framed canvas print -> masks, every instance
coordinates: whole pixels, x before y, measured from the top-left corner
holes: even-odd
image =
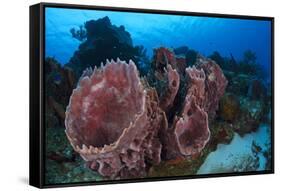
[[[30,184],[39,188],[66,186],[164,180],[207,177],[217,177],[274,173],[274,101],[273,97],[274,77],[274,19],[269,17],[228,15],[220,14],[134,9],[91,6],[41,3],[30,7]]]

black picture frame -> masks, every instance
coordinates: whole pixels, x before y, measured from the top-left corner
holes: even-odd
[[[30,135],[29,144],[30,148],[29,155],[29,180],[30,185],[40,188],[47,188],[71,186],[96,185],[103,184],[129,183],[136,182],[158,181],[182,179],[204,178],[217,177],[238,176],[247,175],[270,174],[274,173],[274,17],[267,17],[243,15],[220,14],[208,13],[201,13],[177,11],[142,9],[114,7],[108,7],[88,5],[61,4],[51,3],[40,3],[35,5],[30,6],[30,83]],[[271,160],[272,166],[271,170],[247,172],[198,175],[181,176],[173,177],[166,177],[148,178],[123,180],[88,182],[70,183],[64,183],[52,185],[48,185],[44,183],[45,169],[45,153],[44,151],[45,147],[44,108],[44,90],[45,86],[44,79],[45,37],[45,7],[50,7],[76,9],[99,10],[109,11],[128,12],[151,13],[171,15],[180,15],[205,17],[228,18],[259,20],[271,21],[271,82],[272,97],[271,104],[272,117],[271,146],[272,156]]]

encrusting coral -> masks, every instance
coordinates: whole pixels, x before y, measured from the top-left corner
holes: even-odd
[[[112,60],[99,68],[85,70],[71,96],[66,112],[65,123],[67,136],[72,146],[83,158],[91,169],[96,170],[103,176],[111,178],[121,178],[142,177],[146,176],[149,168],[163,160],[167,160],[180,157],[184,158],[199,154],[209,141],[210,133],[208,119],[210,114],[214,115],[217,108],[219,99],[223,95],[227,81],[218,65],[211,60],[200,57],[195,66],[186,68],[185,73],[180,75],[177,66],[176,59],[172,59],[174,63],[168,61],[175,56],[169,53],[169,60],[166,55],[158,58],[162,61],[156,61],[158,72],[154,78],[160,81],[166,78],[166,91],[160,98],[158,93],[145,78],[141,79],[133,61],[127,63],[118,59],[116,62]],[[175,109],[173,105],[177,95],[182,92],[181,88],[186,88],[185,98],[181,106]],[[167,119],[167,113],[171,113],[171,109],[175,110],[172,122]],[[180,82],[184,84],[180,88]]]

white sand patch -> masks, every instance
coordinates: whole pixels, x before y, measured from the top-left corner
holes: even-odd
[[[204,162],[198,170],[197,174],[223,173],[230,172],[237,172],[251,170],[264,170],[266,166],[267,159],[263,156],[262,152],[263,152],[270,148],[270,131],[268,125],[261,125],[257,131],[249,134],[247,134],[242,137],[235,133],[234,137],[230,144],[219,144],[216,151],[210,153]],[[253,142],[262,148],[261,152],[256,153],[252,151],[252,146]]]

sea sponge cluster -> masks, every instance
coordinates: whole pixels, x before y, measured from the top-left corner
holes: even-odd
[[[183,82],[181,79],[176,67],[171,65],[167,60],[161,61],[161,65],[164,69],[162,74],[168,81],[165,91],[160,98],[155,88],[151,86],[145,78],[140,78],[137,68],[132,60],[128,63],[118,59],[106,62],[104,67],[102,63],[100,68],[86,69],[80,79],[76,89],[74,89],[67,107],[65,120],[66,134],[75,151],[79,153],[91,169],[95,170],[105,177],[112,178],[122,178],[145,177],[150,166],[157,164],[161,161],[179,157],[186,158],[201,152],[208,142],[210,135],[208,123],[209,113],[213,114],[216,110],[219,98],[223,95],[227,81],[219,67],[216,63],[208,59],[200,58],[195,66],[186,68]],[[185,98],[180,107],[175,108],[173,104],[179,92],[180,83],[185,83],[187,88]],[[175,110],[172,123],[167,118],[167,114],[171,113],[171,110]]]

